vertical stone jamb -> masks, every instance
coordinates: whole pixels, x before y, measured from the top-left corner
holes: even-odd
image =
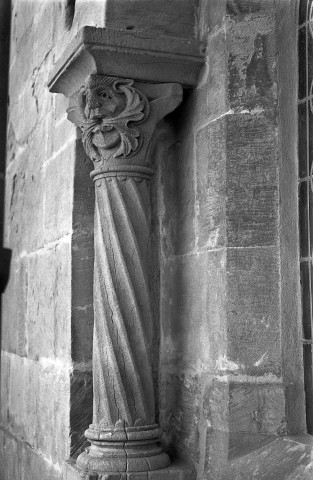
[[[169,457],[163,452],[160,442],[161,430],[155,422],[155,403],[152,370],[153,327],[148,277],[150,226],[150,179],[154,172],[150,162],[150,145],[157,123],[178,106],[182,97],[182,87],[176,83],[153,84],[136,83],[132,80],[95,74],[89,76],[79,92],[71,97],[67,118],[81,128],[84,148],[94,163],[95,169],[91,174],[96,187],[95,228],[94,300],[94,315],[95,319],[93,354],[94,400],[93,423],[86,432],[86,437],[92,445],[77,458],[77,465],[85,471],[101,473],[154,471],[170,465]]]

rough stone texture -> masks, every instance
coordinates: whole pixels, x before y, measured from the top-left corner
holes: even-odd
[[[245,249],[229,249],[227,257],[227,286],[226,295],[228,334],[227,358],[233,363],[231,368],[237,372],[258,376],[270,373],[277,376],[281,376],[281,352],[279,314],[279,261],[277,251],[273,248],[247,248]],[[241,348],[244,343],[245,348]]]
[[[227,468],[222,477],[223,480],[243,480],[247,478],[251,479],[266,480],[273,480],[279,478],[286,480],[299,479],[308,480],[312,478],[313,469],[312,458],[312,441],[310,436],[308,439],[300,437],[288,438],[280,438],[268,436],[263,436],[259,443],[252,446],[248,443],[245,450],[241,451],[241,455],[232,457]]]
[[[36,254],[30,255],[28,261],[28,282],[27,313],[28,317],[27,330],[28,358],[37,359],[42,357],[55,358],[69,360],[68,341],[70,337],[70,325],[68,321],[71,313],[70,300],[70,245],[68,241],[63,242]],[[46,280],[43,285],[42,279],[47,275]]]
[[[11,480],[12,478],[20,480],[41,480],[45,479],[54,480],[58,480],[62,478],[59,464],[56,469],[49,461],[49,459],[36,452],[28,445],[20,439],[0,429],[0,472],[1,480]]]
[[[8,79],[9,61],[8,63],[9,55],[10,18],[10,6],[8,2],[0,8],[0,59],[2,67],[0,77],[0,132],[1,130],[0,139],[0,248],[3,247],[4,204],[5,167],[6,137],[6,127],[7,101]],[[3,261],[1,270],[4,269],[4,259]],[[0,276],[4,275],[4,271],[1,271]]]
[[[138,32],[131,33],[125,30],[98,28],[87,26],[80,30],[67,47],[51,72],[49,80],[49,89],[53,92],[70,96],[76,93],[90,74],[96,74],[113,76],[121,78],[131,78],[139,81],[164,83],[175,82],[190,86],[196,86],[203,64],[204,46],[197,41],[188,40],[171,36],[161,36],[151,32],[150,34]]]
[[[112,28],[123,29],[133,31],[154,31],[161,35],[172,35],[176,37],[195,38],[197,30],[195,23],[197,20],[197,4],[191,0],[177,0],[171,1],[169,6],[167,0],[160,0],[154,1],[152,5],[148,0],[131,0],[129,3],[124,0],[108,0],[106,8],[106,27]],[[179,8],[180,16],[176,15]],[[193,18],[193,22],[189,21]]]
[[[64,102],[47,91],[47,79],[58,51],[57,42],[65,33],[62,2],[18,2],[12,1],[12,13],[9,92],[10,100],[9,105],[6,176],[4,245],[13,250],[10,280],[2,301],[1,419],[0,478],[22,480],[50,478],[62,479],[62,462],[82,446],[82,434],[90,422],[86,409],[90,410],[91,377],[90,372],[92,325],[91,287],[84,287],[84,297],[81,293],[83,279],[72,289],[73,270],[77,278],[79,270],[90,270],[93,259],[91,248],[93,235],[89,233],[89,257],[87,243],[83,249],[77,234],[73,241],[73,232],[80,221],[80,235],[85,225],[87,231],[93,215],[93,197],[82,198],[88,188],[74,194],[74,185],[77,181],[76,171],[85,161],[76,154],[76,129],[65,119]],[[78,331],[73,341],[71,317],[76,308],[91,304],[85,311],[86,325],[84,331]],[[74,350],[85,338],[85,351],[73,370]],[[81,375],[77,381],[76,370]]]
[[[71,440],[71,457],[76,458],[84,449],[87,445],[86,439],[84,435],[86,429],[92,422],[93,396],[93,388],[91,366],[82,367],[80,363],[74,366],[74,370],[71,376],[71,382],[70,386],[71,390],[71,399],[72,397],[70,416]]]
[[[69,191],[68,187],[73,181],[74,156],[75,150],[70,143],[69,147],[64,149],[60,154],[48,160],[43,166],[44,174],[44,202],[45,206],[44,225],[44,239],[45,243],[53,242],[71,233],[72,225],[73,195],[73,191]]]
[[[279,103],[280,109],[280,183],[280,224],[284,233],[280,236],[281,260],[281,275],[282,335],[282,366],[283,374],[286,379],[286,416],[289,433],[294,436],[301,430],[305,430],[305,418],[303,414],[303,390],[302,381],[303,359],[302,352],[299,346],[299,338],[302,338],[302,325],[294,319],[302,315],[301,308],[298,258],[299,252],[299,244],[293,240],[298,237],[298,162],[293,160],[298,157],[297,129],[298,125],[298,116],[293,107],[297,101],[298,93],[294,87],[298,72],[297,57],[298,53],[295,49],[296,39],[298,33],[294,28],[294,21],[293,12],[297,11],[298,5],[291,1],[289,10],[285,8],[282,1],[277,15],[278,21],[278,43],[282,45],[280,58],[278,64],[278,82],[285,86],[280,91]],[[288,82],[284,83],[287,77]]]
[[[185,94],[185,102],[170,118],[175,126],[176,140],[184,149],[172,148],[169,163],[162,162],[159,177],[159,203],[161,284],[160,288],[161,348],[159,375],[160,423],[165,432],[164,439],[169,451],[194,463],[199,480],[239,478],[296,478],[296,473],[310,471],[307,458],[302,462],[294,455],[282,477],[274,462],[282,462],[288,450],[279,447],[277,453],[266,450],[268,470],[260,461],[264,436],[305,432],[301,354],[301,317],[299,313],[299,274],[297,270],[297,204],[294,137],[290,139],[289,128],[294,132],[294,101],[291,85],[296,85],[296,67],[291,66],[288,51],[296,66],[296,51],[288,37],[296,34],[296,2],[236,1],[201,2],[200,37],[208,39],[206,65],[197,88]],[[186,154],[189,158],[188,167],[189,183],[185,178]],[[187,224],[188,235],[179,235],[175,245],[175,232],[184,232]],[[173,202],[174,190],[178,192],[179,203]],[[250,458],[244,454],[250,448],[252,453]],[[288,194],[289,183],[293,196]]]
[[[87,25],[129,28],[124,36],[140,43],[146,35],[151,43],[162,31],[179,38],[179,45],[195,37],[207,42],[206,63],[196,88],[184,92],[184,101],[163,126],[172,137],[159,158],[153,189],[153,243],[155,250],[151,280],[154,311],[154,353],[161,351],[152,368],[158,397],[157,418],[164,431],[163,444],[172,457],[180,457],[194,466],[197,480],[308,479],[312,476],[312,446],[306,438],[291,439],[285,436],[305,432],[301,340],[297,232],[296,116],[292,107],[296,102],[296,0],[201,0],[197,2],[171,2],[168,22],[160,10],[170,2],[152,2],[155,15],[146,16],[146,0],[128,0],[119,16],[120,1],[95,2],[92,13],[84,0],[76,0],[76,12],[63,2],[13,2],[13,9],[5,216],[5,244],[14,250],[10,281],[3,299],[0,478],[6,480],[53,479],[87,479],[72,465],[63,466],[63,460],[79,454],[84,446],[83,432],[91,420],[93,304],[92,296],[93,232],[93,186],[88,177],[90,167],[72,125],[65,119],[66,102],[62,96],[49,94],[46,86],[53,64],[81,26]],[[157,478],[169,480],[173,472],[165,469]],[[147,479],[147,474],[135,474],[128,480]],[[142,17],[132,7],[143,4]],[[196,16],[186,25],[186,19],[192,10]],[[184,480],[190,480],[193,474],[186,473]]]
[[[86,0],[76,0],[75,5],[75,13],[72,17],[72,31],[76,31],[84,25],[89,25],[114,29],[121,29],[131,31],[135,33],[138,31],[147,34],[153,32],[163,35],[171,35],[175,37],[190,38],[196,37],[197,33],[197,22],[199,13],[198,3],[191,0],[176,0],[169,2],[165,0],[154,0],[152,4],[149,0],[106,0],[94,2],[93,9],[90,9]],[[179,17],[177,14],[178,7],[180,12]]]
[[[92,388],[92,369],[91,365],[92,355],[93,315],[93,273],[94,251],[93,245],[94,233],[93,217],[94,213],[94,186],[92,181],[89,177],[89,173],[92,167],[92,163],[87,157],[84,151],[80,140],[76,142],[74,181],[72,251],[71,276],[72,286],[71,290],[72,308],[71,334],[72,340],[72,359],[74,363],[74,368],[71,378],[71,409],[70,413],[71,443],[71,456],[76,457],[86,446],[85,431],[92,422],[92,405],[93,401]]]
[[[162,157],[157,160],[164,161],[164,167],[161,172],[163,177],[161,181],[164,188],[164,201],[168,207],[162,214],[164,227],[168,235],[164,236],[164,243],[163,247],[168,255],[173,255],[186,253],[193,250],[195,242],[194,226],[195,218],[195,199],[194,176],[193,165],[190,160],[193,154],[193,141],[192,137],[186,137],[183,142],[178,142],[167,149]]]
[[[144,472],[120,474],[121,473],[115,474],[87,474],[78,469],[73,462],[68,462],[65,466],[64,480],[195,480],[195,471],[190,467],[188,467],[180,462],[174,462],[170,467],[160,470],[152,472]]]

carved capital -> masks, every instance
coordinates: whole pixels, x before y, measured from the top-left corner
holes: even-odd
[[[67,118],[81,129],[83,145],[87,154],[94,162],[107,161],[111,158],[128,157],[134,155],[140,148],[143,142],[143,135],[139,125],[149,116],[149,103],[145,95],[135,88],[132,80],[94,74],[89,76],[77,95],[71,98]]]
[[[124,166],[124,175],[127,170],[126,165],[130,166],[130,172],[135,165],[144,166],[149,164],[149,158],[147,158],[148,148],[157,123],[162,118],[176,108],[182,97],[182,87],[178,84],[164,84],[152,85],[136,82],[134,80],[94,74],[89,76],[79,91],[69,98],[68,119],[81,129],[83,145],[87,154],[92,160],[96,169],[103,171],[115,171],[113,166]]]

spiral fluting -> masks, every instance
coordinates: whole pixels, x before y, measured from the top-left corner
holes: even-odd
[[[150,214],[149,181],[134,177],[123,179],[116,177],[97,180],[95,220],[94,309],[95,313],[93,365],[95,390],[93,423],[107,428],[120,422],[125,422],[125,426],[146,425],[153,424],[155,420],[153,381],[151,363],[152,323],[151,305],[147,275],[147,264],[149,251]]]

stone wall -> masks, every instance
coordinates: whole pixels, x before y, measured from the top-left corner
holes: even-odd
[[[1,107],[0,122],[0,128],[1,132],[0,139],[0,245],[2,248],[3,228],[4,196],[5,159],[6,145],[6,115],[7,93],[8,62],[10,26],[10,6],[7,2],[0,10],[0,57],[2,65],[2,71],[0,77],[0,103]]]
[[[13,251],[10,280],[3,298],[1,377],[1,420],[0,479],[61,479],[63,461],[80,448],[82,443],[82,433],[91,420],[91,374],[92,300],[93,184],[88,182],[88,164],[73,126],[66,118],[66,103],[61,96],[51,94],[47,87],[48,74],[61,50],[60,44],[67,34],[65,2],[12,1],[12,10],[7,163],[6,168],[5,223],[4,245]]]
[[[197,88],[185,94],[185,102],[169,119],[175,130],[175,142],[168,152],[169,157],[161,163],[159,175],[160,204],[159,219],[161,238],[161,290],[160,421],[165,433],[164,440],[172,453],[190,461],[196,468],[197,480],[222,478],[222,472],[237,459],[260,447],[261,439],[305,432],[299,287],[297,211],[296,101],[297,67],[296,38],[297,2],[245,1],[221,1],[203,2],[200,32],[207,41],[206,66]],[[245,456],[236,478],[260,478],[245,472]],[[261,468],[254,457],[254,469]],[[230,467],[228,478],[235,478]]]
[[[0,480],[61,479],[64,460],[76,456],[84,445],[83,432],[91,418],[92,400],[91,387],[93,223],[93,186],[88,177],[89,165],[74,127],[66,118],[66,100],[47,91],[48,73],[77,28],[84,23],[120,28],[157,30],[207,42],[206,64],[197,88],[185,91],[183,104],[165,121],[166,139],[156,161],[158,169],[153,188],[153,242],[155,249],[151,280],[155,308],[156,342],[155,374],[159,399],[158,417],[164,432],[163,443],[171,455],[182,458],[194,465],[199,480],[227,478],[227,465],[236,467],[236,479],[245,477],[243,456],[274,437],[305,432],[301,350],[301,328],[297,255],[296,133],[293,109],[296,65],[296,2],[287,0],[216,0],[184,3],[185,10],[180,22],[162,22],[165,1],[153,2],[155,24],[144,21],[132,8],[120,17],[116,9],[122,2],[107,2],[108,16],[102,16],[106,2],[95,2],[99,15],[87,8],[88,2],[76,0],[76,19],[73,23],[73,2],[58,1],[42,2],[13,0],[5,217],[5,245],[13,250],[10,281],[3,298],[1,379]],[[171,19],[175,17],[175,8],[168,11]]]

